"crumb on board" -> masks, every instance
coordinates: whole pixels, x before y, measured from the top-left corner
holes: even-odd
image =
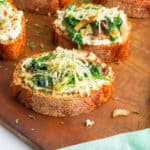
[[[36,118],[34,115],[30,114],[29,113],[28,117],[33,120],[37,119]]]
[[[19,122],[19,118],[16,118],[15,123],[18,124]]]
[[[114,110],[113,110],[112,114],[112,118],[114,118],[120,116],[128,116],[130,112],[128,111],[130,110],[124,109],[116,109]]]
[[[87,119],[85,123],[86,128],[87,127],[90,127],[94,125],[95,123],[93,120]]]
[[[64,122],[62,121],[61,120],[60,125],[64,125]]]

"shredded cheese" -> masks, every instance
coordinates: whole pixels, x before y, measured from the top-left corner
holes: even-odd
[[[64,17],[71,16],[78,20],[88,20],[92,17],[99,22],[100,22],[106,18],[104,17],[106,17],[110,18],[113,23],[115,17],[119,16],[122,20],[121,30],[120,33],[122,33],[116,36],[118,36],[117,40],[113,41],[112,42],[109,38],[103,39],[101,39],[96,36],[91,36],[91,34],[87,34],[87,32],[85,32],[85,29],[81,30],[81,32],[83,39],[83,44],[92,45],[106,45],[116,42],[114,43],[119,43],[123,42],[124,38],[126,38],[130,29],[130,27],[128,26],[126,14],[121,10],[120,11],[117,7],[113,8],[108,8],[98,5],[99,6],[95,5],[90,4],[86,5],[81,5],[80,7],[76,7],[76,9],[71,10],[65,9],[67,10],[58,10],[57,12],[57,16],[58,16],[54,23],[56,26],[57,27],[64,32],[66,31],[66,27],[63,21]],[[101,34],[102,30],[100,24],[99,25],[99,31]]]
[[[112,77],[112,70],[110,69],[108,70],[108,74],[104,76],[106,78],[111,80],[106,80],[95,78],[92,75],[90,70],[89,65],[97,63],[96,62],[97,57],[93,53],[89,53],[89,54],[81,52],[77,52],[76,50],[70,51],[67,50],[60,47],[58,47],[55,52],[47,53],[42,55],[36,58],[29,58],[24,61],[21,68],[19,76],[24,84],[27,85],[36,90],[40,90],[50,92],[48,93],[56,95],[59,94],[64,94],[68,95],[73,94],[78,94],[81,96],[87,95],[90,96],[92,90],[99,90],[103,84],[110,84]],[[33,59],[37,59],[37,60],[43,57],[49,56],[51,53],[55,57],[46,59],[42,62],[36,62],[40,65],[45,64],[48,66],[47,70],[43,70],[33,71],[35,72],[28,71],[27,67],[30,65]],[[43,87],[36,85],[33,81],[33,77],[37,75],[42,75],[46,77],[45,80],[45,87]],[[47,77],[49,76],[52,78],[53,86],[48,86],[48,82]],[[74,82],[72,84],[68,83],[70,82]]]
[[[16,39],[20,33],[22,29],[21,21],[22,21],[23,12],[21,11],[19,11],[12,7],[12,6],[13,5],[8,2],[4,2],[4,4],[1,4],[0,7],[0,41],[5,42],[6,42]]]

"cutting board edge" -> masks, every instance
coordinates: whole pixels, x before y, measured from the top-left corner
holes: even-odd
[[[41,150],[41,148],[39,148],[39,146],[33,142],[29,140],[26,136],[22,134],[18,131],[16,131],[18,130],[12,127],[14,126],[8,125],[10,124],[6,122],[8,121],[3,120],[0,116],[0,125],[1,125],[5,128],[7,129],[13,134],[20,139],[21,139],[22,143],[23,141],[24,143],[29,145],[29,147],[30,145],[32,149],[33,148],[35,150]]]

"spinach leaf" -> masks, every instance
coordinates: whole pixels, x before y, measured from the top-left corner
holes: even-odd
[[[81,49],[81,46],[83,42],[82,40],[82,36],[80,32],[81,31],[76,31],[74,28],[75,25],[79,23],[79,21],[72,17],[66,17],[68,18],[64,18],[64,22],[66,26],[66,30],[69,34],[70,38],[71,36],[72,41],[76,43],[78,47],[78,49]]]
[[[74,33],[74,35],[72,39],[72,42],[73,40],[76,44],[77,42],[78,49],[81,50],[82,40],[82,36],[79,32],[75,32],[77,33]]]
[[[114,18],[114,23],[115,25],[118,29],[119,31],[122,24],[123,21],[122,20],[119,16]]]
[[[96,37],[99,33],[99,22],[97,20],[95,21],[90,24],[92,28],[93,32],[93,33]]]
[[[70,85],[75,84],[75,80],[73,75],[71,76],[70,76],[68,80],[67,85]]]
[[[49,52],[49,54],[38,58],[37,61],[39,62],[43,62],[47,60],[56,58],[56,54],[52,52]]]
[[[48,68],[47,64],[41,63],[43,64],[38,65],[37,68],[39,70],[47,70]]]
[[[100,66],[98,65],[91,65],[90,67],[90,71],[93,76],[94,77],[99,79],[101,70],[100,71]]]
[[[39,75],[35,75],[32,81],[34,81],[32,82],[38,86],[42,87],[53,86],[53,82],[51,77],[49,76]]]
[[[104,80],[109,81],[109,79],[105,77],[104,78],[101,74],[101,69],[99,65],[97,64],[95,65],[91,65],[90,67],[90,71],[92,75],[94,78]]]
[[[92,29],[95,30],[99,28],[99,22],[97,20],[91,23],[91,25]]]
[[[108,28],[104,30],[108,33],[109,33],[115,28],[115,24],[112,22],[111,22],[110,18],[106,17],[105,16],[105,20],[107,27]]]
[[[69,85],[71,85],[75,84],[75,80],[73,75],[71,75],[68,77],[68,81],[66,81],[66,82],[62,84],[60,83],[55,85],[55,88],[59,91],[61,92],[63,90]]]
[[[113,34],[114,30],[115,30],[119,31],[122,24],[122,19],[118,16],[119,17],[115,17],[113,23],[110,18],[106,17],[105,16],[105,21],[107,28],[103,30],[105,31],[103,32],[109,33],[111,37],[110,38],[111,41],[115,41],[118,37],[118,36]]]
[[[112,35],[111,34],[110,40],[113,41],[117,40],[118,38],[118,36]]]
[[[119,31],[122,24],[122,20],[119,16],[114,18],[114,22],[113,22],[109,19],[111,18],[105,17],[107,19],[105,20],[108,27],[109,28],[105,31],[110,32],[113,30],[115,29],[113,28],[117,28]]]
[[[31,63],[29,64],[30,65],[26,67],[27,70],[31,71],[35,72],[33,71],[42,70],[47,70],[47,66],[48,68],[47,64],[41,63],[37,63],[39,62],[35,59],[32,59]]]
[[[72,16],[68,16],[70,17],[66,17],[65,16],[64,21],[66,25],[66,26],[70,26],[75,27],[75,24],[76,26],[79,22],[79,20],[78,20]]]

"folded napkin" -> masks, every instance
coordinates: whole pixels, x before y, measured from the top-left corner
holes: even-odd
[[[142,130],[139,131],[133,132],[132,132],[121,134],[114,136],[98,140],[88,142],[75,145],[59,149],[60,150],[150,150],[150,128]]]

